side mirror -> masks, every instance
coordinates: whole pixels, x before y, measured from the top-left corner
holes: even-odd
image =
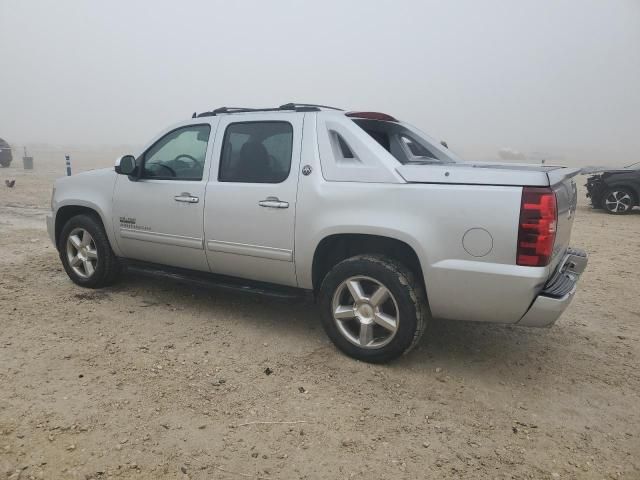
[[[133,155],[122,155],[116,162],[115,169],[116,173],[130,176],[136,173],[137,167],[136,160]]]
[[[448,149],[448,145],[446,141],[442,140],[440,143],[442,146]]]

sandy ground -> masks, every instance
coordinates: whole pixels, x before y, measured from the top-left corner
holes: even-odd
[[[62,162],[44,164],[36,158],[36,171],[26,173],[16,166],[0,170],[0,478],[139,479],[176,478],[242,479],[534,478],[640,479],[640,211],[621,218],[590,210],[582,196],[571,243],[589,250],[591,259],[575,301],[553,329],[533,329],[455,322],[432,322],[419,349],[389,366],[371,366],[338,354],[323,333],[315,306],[209,290],[143,277],[129,276],[113,288],[100,291],[83,290],[69,281],[46,235],[44,223],[52,179],[63,172]],[[7,177],[18,179],[14,190],[3,186]]]

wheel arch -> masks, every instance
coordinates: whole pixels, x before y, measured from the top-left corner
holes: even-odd
[[[55,219],[55,245],[57,249],[58,247],[61,233],[64,226],[73,216],[84,214],[91,215],[97,218],[104,228],[108,239],[109,237],[109,232],[106,227],[104,219],[99,210],[93,206],[78,204],[68,204],[59,207],[56,212]]]
[[[391,237],[380,235],[357,233],[337,233],[326,236],[317,244],[313,256],[311,273],[314,294],[318,292],[322,282],[326,275],[335,265],[341,261],[354,256],[364,254],[381,254],[399,261],[412,271],[426,291],[425,279],[419,257],[413,247],[401,240]]]

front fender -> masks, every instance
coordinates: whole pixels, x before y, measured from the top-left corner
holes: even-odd
[[[60,179],[56,182],[52,206],[54,222],[58,217],[59,212],[65,208],[71,206],[87,208],[97,213],[101,220],[112,248],[116,255],[121,255],[114,233],[112,222],[112,206],[113,194],[117,174],[111,169],[105,169],[88,172],[73,176]]]
[[[99,216],[103,225],[112,249],[116,255],[121,256],[121,252],[117,243],[111,223],[111,217],[109,213],[99,205],[93,202],[82,199],[67,199],[57,204],[53,214],[53,224],[56,230],[58,215],[65,207],[80,207],[92,210]],[[57,230],[55,233],[57,236]]]
[[[627,180],[621,180],[616,180],[607,182],[605,189],[616,188],[623,188],[630,189],[635,195],[636,204],[640,203],[640,184],[637,185],[632,183]]]

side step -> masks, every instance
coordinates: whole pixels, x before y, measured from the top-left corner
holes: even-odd
[[[265,296],[282,300],[314,300],[313,292],[302,289],[243,279],[221,275],[142,262],[120,259],[128,272],[151,277],[168,279],[173,281],[187,283],[195,286],[227,291],[240,292]]]

